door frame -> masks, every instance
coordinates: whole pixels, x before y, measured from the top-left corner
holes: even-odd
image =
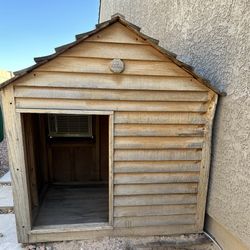
[[[113,171],[113,151],[114,145],[113,147],[114,127],[114,111],[91,110],[83,110],[51,109],[16,109],[16,112],[20,115],[24,113],[45,114],[75,114],[80,115],[78,114],[87,115],[105,115],[109,116],[108,141],[109,148],[108,152],[109,152],[108,162],[109,168],[108,166],[109,186],[109,213],[108,211],[109,216],[108,223],[91,223],[73,224],[65,225],[65,230],[72,230],[75,226],[79,230],[85,231],[89,229],[93,230],[95,229],[97,230],[104,227],[107,229],[113,229]],[[39,229],[40,233],[41,231],[49,229],[49,230],[54,229],[55,231],[62,230],[63,225],[50,225],[48,226],[43,226],[43,229]],[[32,227],[32,225],[30,225],[31,231],[27,234],[31,234],[36,231],[36,227]],[[27,203],[30,204],[30,200],[26,200]],[[22,128],[22,133],[25,132]],[[24,167],[27,169],[27,165]],[[21,126],[23,128],[23,123]],[[30,223],[31,223],[31,217],[30,219]],[[24,133],[23,138],[25,137]],[[27,176],[27,170],[26,174]]]

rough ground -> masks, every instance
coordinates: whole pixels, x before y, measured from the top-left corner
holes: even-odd
[[[4,140],[4,141],[0,143],[0,177],[4,175],[8,170],[9,169],[8,165],[8,161],[7,146],[6,140]]]
[[[30,245],[25,249],[40,250],[220,250],[214,246],[214,244],[208,241],[203,244],[190,245],[186,242],[195,241],[198,235],[191,235],[187,236],[181,235],[183,236],[169,237],[126,237],[112,238],[106,237],[102,239],[98,240],[72,241],[66,242],[62,242],[50,244],[49,243],[45,244]]]

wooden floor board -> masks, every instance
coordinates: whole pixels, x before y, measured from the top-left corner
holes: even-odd
[[[40,209],[38,216],[35,222],[35,226],[53,225],[72,224],[85,223],[108,222],[108,188],[101,186],[88,187],[80,186],[51,186],[48,190]]]

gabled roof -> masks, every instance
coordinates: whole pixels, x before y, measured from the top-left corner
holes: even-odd
[[[222,92],[210,83],[210,82],[194,72],[194,68],[191,66],[177,59],[177,55],[163,48],[158,45],[159,41],[140,32],[140,27],[137,26],[125,20],[124,16],[118,13],[113,15],[110,20],[97,24],[95,29],[91,31],[84,33],[76,35],[76,41],[63,45],[59,47],[55,48],[55,53],[47,56],[40,57],[34,58],[35,64],[30,67],[24,69],[16,72],[14,72],[14,77],[0,84],[0,89],[4,87],[18,79],[24,76],[30,72],[34,69],[42,65],[55,58],[69,49],[75,46],[83,41],[89,37],[95,34],[108,27],[116,22],[119,22],[125,26],[130,30],[134,32],[140,37],[151,45],[184,70],[193,76],[193,77],[213,91],[220,95],[226,95],[226,93]]]

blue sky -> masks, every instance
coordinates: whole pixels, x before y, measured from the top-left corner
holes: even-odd
[[[43,0],[39,1],[35,0],[2,0],[0,6],[0,69],[5,70],[16,71],[32,65],[34,63],[33,58],[50,54],[54,52],[54,48],[74,40],[74,35],[88,31],[94,28],[95,24],[98,22],[99,0]]]

